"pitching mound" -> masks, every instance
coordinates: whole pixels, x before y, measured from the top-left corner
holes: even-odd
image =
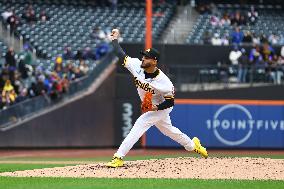
[[[125,167],[115,168],[107,168],[104,163],[82,165],[62,167],[31,170],[11,172],[1,173],[0,176],[32,177],[107,177],[112,178],[116,177],[123,178],[189,178],[212,179],[247,179],[251,180],[255,179],[260,180],[266,180],[270,179],[275,180],[284,180],[284,159],[254,158],[210,158],[206,159],[194,158],[169,158],[167,159],[162,159],[131,161],[125,162]]]

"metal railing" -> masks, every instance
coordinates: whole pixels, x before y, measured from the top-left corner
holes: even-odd
[[[241,70],[238,66],[224,65],[170,65],[167,70],[168,74],[174,83],[178,91],[183,84],[199,85],[199,91],[204,89],[203,85],[214,84],[223,85],[225,89],[230,84],[234,84],[234,86],[247,86],[262,85],[273,84],[280,85],[284,83],[284,67],[279,67],[275,70],[269,73],[268,68],[253,66],[249,66]]]
[[[59,103],[67,100],[77,95],[81,92],[85,90],[91,85],[104,69],[108,67],[113,61],[114,57],[114,53],[110,53],[99,61],[96,67],[86,76],[78,79],[71,83],[69,87],[68,92],[64,94],[59,98],[55,100],[51,100],[48,95],[43,95],[35,97],[19,103],[15,104],[11,106],[6,109],[0,111],[0,130],[3,130],[10,125],[18,123],[34,114],[35,114],[47,108],[49,108]]]

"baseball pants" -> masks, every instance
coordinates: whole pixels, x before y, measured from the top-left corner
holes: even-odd
[[[169,137],[180,144],[188,151],[192,151],[194,148],[194,144],[192,140],[185,134],[183,133],[177,128],[172,125],[171,120],[169,114],[172,110],[174,108],[168,108],[168,109],[156,111],[150,111],[143,114],[137,119],[133,127],[130,131],[129,133],[120,146],[118,150],[115,154],[117,156],[123,158],[130,150],[133,146],[139,139],[150,127],[154,125],[165,135]]]

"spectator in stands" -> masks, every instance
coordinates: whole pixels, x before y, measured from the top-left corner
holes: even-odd
[[[260,43],[264,44],[262,43],[268,43],[268,41],[267,36],[263,33],[261,33],[260,36]]]
[[[86,64],[84,60],[80,60],[79,65],[79,69],[82,74],[85,75],[88,73],[89,69],[88,65]]]
[[[229,46],[229,35],[228,34],[224,34],[221,39],[221,45],[227,46],[228,44]]]
[[[239,60],[242,54],[242,53],[239,49],[237,45],[235,45],[233,49],[230,53],[229,56],[229,60],[230,60],[232,65],[235,67],[237,67],[239,64]]]
[[[203,44],[212,44],[211,41],[211,37],[212,39],[211,33],[209,31],[205,31],[204,35],[203,36]]]
[[[222,45],[222,41],[220,37],[219,33],[215,33],[211,40],[211,44],[217,46],[218,46]]]
[[[280,38],[274,33],[272,33],[268,38],[269,43],[273,45],[277,45],[280,40]]]
[[[260,65],[263,64],[263,57],[261,53],[260,48],[258,45],[255,45],[253,49],[250,52],[249,58],[249,62],[250,62],[252,66]]]
[[[28,65],[32,65],[33,59],[33,57],[30,46],[26,43],[23,45],[23,48],[24,50],[22,54],[24,57],[24,64]]]
[[[234,32],[231,34],[232,42],[234,44],[240,45],[242,43],[244,36],[243,32],[239,30],[241,29],[238,27],[236,27]]]
[[[16,29],[19,24],[20,24],[20,20],[18,16],[16,15],[14,11],[12,11],[12,15],[7,18],[7,22],[10,26],[11,32],[12,34]]]
[[[28,92],[27,88],[23,88],[18,96],[17,95],[16,101],[17,103],[20,102],[24,101],[28,99]]]
[[[251,6],[250,10],[247,15],[249,20],[250,24],[252,24],[252,25],[256,23],[258,16],[258,12],[255,10],[254,6]]]
[[[220,22],[220,21],[217,15],[212,15],[210,19],[210,22],[212,26],[219,26]]]
[[[5,57],[5,61],[8,66],[9,66],[9,70],[16,70],[16,61],[14,49],[11,47],[10,47],[6,53]]]
[[[92,36],[94,39],[104,40],[108,37],[107,36],[103,30],[99,27],[96,27],[93,29]]]
[[[34,23],[37,19],[36,20],[36,15],[35,10],[34,10],[32,5],[30,4],[27,9],[26,9],[24,14],[23,17],[24,18],[26,19],[28,23]]]
[[[268,42],[265,42],[263,45],[261,52],[263,59],[265,65],[269,64],[270,60],[271,62],[274,54],[275,54],[275,50],[270,46]]]
[[[86,59],[84,60],[89,59],[95,60],[96,58],[95,54],[93,53],[90,47],[86,47],[84,50],[82,57],[83,55],[83,59]]]
[[[49,16],[45,13],[47,12],[43,10],[40,12],[39,19],[40,21],[44,22],[48,20],[49,20]]]
[[[256,33],[252,33],[252,43],[255,44],[259,45],[260,43],[260,38],[257,34],[256,36]]]
[[[74,58],[77,60],[79,60],[83,59],[83,54],[81,50],[82,49],[78,49],[76,54]]]
[[[243,44],[244,43],[252,43],[252,41],[253,41],[251,32],[247,30],[247,31],[244,32]]]
[[[277,68],[278,58],[277,54],[274,54],[269,62],[268,62],[266,70],[267,76],[268,74],[269,81],[271,81],[275,84],[277,84],[277,79],[276,74]]]
[[[231,25],[231,21],[229,17],[228,13],[225,12],[223,15],[222,19],[220,21],[220,26],[227,26]]]
[[[8,18],[13,15],[13,11],[9,9],[9,10],[4,11],[1,15],[3,19],[3,21],[7,22]]]
[[[65,47],[64,52],[62,56],[64,60],[70,60],[74,58],[74,54],[72,52],[71,47]]]
[[[100,59],[101,58],[108,53],[109,49],[109,44],[105,42],[103,43],[101,43],[96,49],[96,57],[95,55],[96,59]]]
[[[239,59],[238,76],[238,82],[241,83],[246,83],[247,81],[248,64],[248,57],[245,49],[243,48],[242,47],[241,52],[242,54],[240,58]]]
[[[64,74],[63,77],[60,82],[62,87],[62,93],[67,93],[68,92],[70,83],[68,79],[67,74]]]
[[[5,83],[2,93],[2,103],[6,104],[5,105],[5,107],[12,105],[15,101],[17,96],[14,89],[13,85],[12,85],[10,80],[7,80]]]
[[[235,26],[239,26],[242,25],[243,20],[241,18],[241,14],[238,10],[233,16],[231,19],[231,24]]]
[[[18,66],[18,69],[20,73],[22,78],[25,79],[28,77],[28,68],[27,68],[25,63],[23,59],[20,59]]]

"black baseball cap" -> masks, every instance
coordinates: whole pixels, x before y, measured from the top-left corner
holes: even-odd
[[[159,58],[160,54],[158,50],[154,48],[150,48],[144,51],[142,51],[139,53],[147,57],[152,59],[159,60]]]

